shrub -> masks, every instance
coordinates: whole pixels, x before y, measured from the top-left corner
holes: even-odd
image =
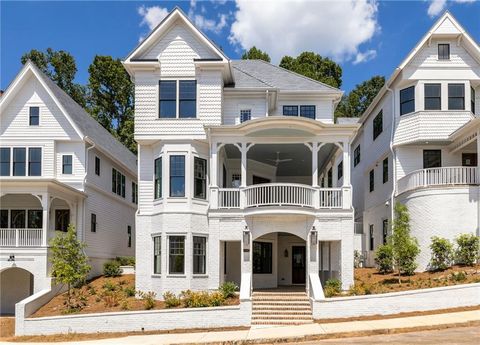
[[[389,273],[393,272],[393,249],[391,244],[385,244],[377,247],[374,260],[378,267],[379,272],[383,274]]]
[[[469,266],[473,266],[479,258],[480,254],[480,237],[476,236],[473,234],[462,234],[456,238],[457,248],[455,255],[455,259],[456,263]]]
[[[103,284],[102,288],[103,287],[105,291],[114,291],[118,288],[117,287],[112,281],[108,280]]]
[[[121,257],[116,257],[114,261],[118,263],[121,266],[135,266],[135,257],[125,256],[119,256]]]
[[[142,299],[144,303],[144,308],[147,310],[153,309],[155,307],[156,303],[155,299],[156,295],[156,293],[152,291],[148,291],[150,292],[140,292],[139,294]]]
[[[239,290],[238,289],[238,287],[235,283],[231,282],[224,282],[219,288],[219,289],[223,295],[224,299],[227,299],[235,296],[235,291]]]
[[[220,306],[224,303],[225,299],[225,294],[224,296],[223,292],[217,291],[210,293],[209,298],[209,306]]]
[[[121,305],[121,309],[124,310],[130,310],[130,306],[128,300],[123,300],[122,304]]]
[[[95,287],[91,285],[88,285],[87,287],[89,294],[93,296],[96,295],[97,292],[96,291]]]
[[[453,272],[451,275],[452,279],[457,282],[465,281],[467,278],[467,276],[465,272],[461,271],[457,272]]]
[[[165,306],[168,308],[178,307],[181,303],[181,301],[174,293],[166,291],[163,295]]]
[[[340,293],[341,291],[341,281],[337,279],[328,279],[325,284],[324,293],[326,297],[331,297],[336,295]]]
[[[121,299],[120,296],[119,292],[114,290],[115,291],[105,291],[103,294],[103,300],[106,307],[114,307],[118,306]]]
[[[115,261],[109,261],[105,263],[104,262],[103,269],[104,276],[109,277],[116,277],[121,275],[122,274],[122,270],[119,263]]]
[[[184,305],[188,308],[209,307],[210,305],[210,297],[208,292],[204,291],[200,291],[196,292],[197,291],[185,290],[187,291],[182,291],[181,295]]]
[[[433,270],[438,270],[442,271],[450,267],[452,262],[454,253],[453,250],[453,246],[451,242],[447,239],[434,236],[431,239],[431,243],[430,247],[431,251],[431,255],[430,268]]]
[[[125,287],[124,292],[126,297],[131,297],[135,296],[135,288],[132,286],[127,286],[129,287]]]

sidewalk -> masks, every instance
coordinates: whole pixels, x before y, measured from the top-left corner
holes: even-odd
[[[480,322],[480,310],[407,317],[377,320],[341,322],[333,323],[311,324],[295,326],[261,327],[253,327],[249,330],[169,334],[130,336],[119,338],[70,342],[60,344],[99,344],[106,345],[129,344],[147,345],[160,344],[168,345],[179,344],[218,344],[231,343],[240,344],[270,342],[304,341],[325,338],[332,338],[349,333],[353,336],[375,334],[399,331],[403,329],[426,329],[451,327],[455,325]],[[39,343],[17,343],[12,344],[41,344]]]

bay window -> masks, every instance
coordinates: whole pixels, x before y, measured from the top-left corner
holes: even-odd
[[[206,274],[206,237],[200,236],[193,236],[193,274]]]
[[[185,262],[184,258],[185,254],[185,236],[169,236],[169,274],[185,274]]]
[[[181,155],[174,155],[170,157],[170,197],[185,197],[185,156]]]
[[[205,159],[197,158],[199,157],[194,157],[194,198],[206,199],[206,190],[207,162]]]

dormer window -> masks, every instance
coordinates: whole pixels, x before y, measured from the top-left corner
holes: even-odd
[[[240,122],[242,123],[251,119],[251,109],[241,109],[240,112]]]
[[[39,107],[35,106],[29,108],[29,125],[32,126],[38,126],[39,124]]]
[[[450,58],[450,44],[438,44],[438,60],[449,60]]]

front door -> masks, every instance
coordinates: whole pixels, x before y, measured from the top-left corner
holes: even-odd
[[[305,246],[292,246],[292,284],[305,284],[306,272],[306,264],[305,262],[306,254]]]

